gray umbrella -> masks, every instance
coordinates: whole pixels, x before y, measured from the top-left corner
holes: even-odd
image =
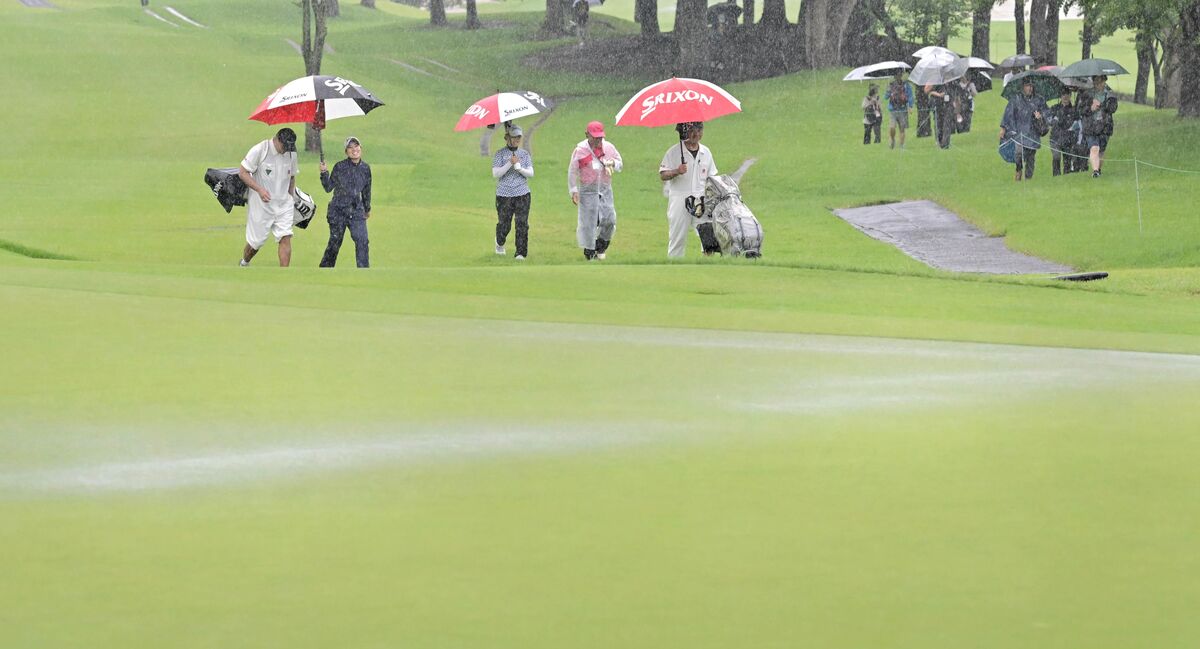
[[[1035,61],[1032,56],[1025,54],[1018,54],[1013,56],[1008,57],[1001,61],[998,67],[1003,68],[1012,68],[1030,66],[1035,64]]]
[[[919,85],[933,84],[938,85],[959,79],[967,74],[969,67],[969,60],[958,56],[931,55],[920,60],[910,73],[909,80],[913,83]]]
[[[1105,75],[1111,75],[1128,74],[1128,71],[1116,62],[1106,59],[1091,58],[1074,63],[1066,67],[1058,75],[1062,77],[1091,77]]]

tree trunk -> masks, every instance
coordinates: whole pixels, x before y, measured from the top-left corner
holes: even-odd
[[[443,26],[447,24],[444,0],[429,0],[430,20],[430,24],[434,26]]]
[[[1016,46],[1016,54],[1022,54],[1026,53],[1025,16],[1025,0],[1015,0],[1014,11],[1015,26]]]
[[[706,78],[709,71],[709,59],[708,54],[709,36],[706,22],[707,0],[678,0],[676,23],[674,32],[679,52],[679,57],[676,67],[679,76],[698,78]]]
[[[1179,117],[1200,118],[1200,0],[1192,0],[1180,13],[1180,23],[1181,39],[1178,47],[1179,67],[1181,78],[1181,87],[1178,113]]]
[[[1138,64],[1135,83],[1134,103],[1147,104],[1149,79],[1156,60],[1155,51],[1155,43],[1153,37],[1144,31],[1139,31],[1135,37],[1136,56]]]
[[[760,26],[769,29],[784,29],[789,23],[786,14],[786,5],[784,0],[763,0],[763,11],[762,16],[759,22]]]
[[[1052,64],[1045,60],[1046,34],[1047,27],[1046,22],[1046,14],[1050,0],[1029,0],[1030,14],[1028,28],[1028,35],[1029,53],[1034,59],[1038,66]]]
[[[641,27],[641,34],[644,36],[658,36],[661,30],[658,19],[658,0],[636,0],[635,5],[635,18]]]
[[[743,24],[747,26],[751,26],[755,24],[755,15],[756,5],[755,0],[743,0]]]
[[[361,0],[361,5],[368,8],[372,9],[376,8],[375,0]]]
[[[1062,0],[1050,0],[1046,20],[1046,31],[1044,44],[1048,65],[1059,65],[1058,48],[1060,28],[1060,19],[1062,4]]]
[[[1092,58],[1091,53],[1092,46],[1097,43],[1099,39],[1096,34],[1095,23],[1095,16],[1097,12],[1094,2],[1087,1],[1079,3],[1084,15],[1082,27],[1080,35],[1081,41],[1081,59],[1085,59]]]
[[[971,56],[990,61],[990,17],[993,0],[975,0],[973,5],[972,22],[972,35]]]
[[[866,0],[865,7],[871,16],[882,25],[891,45],[892,52],[884,57],[899,60],[907,59],[904,44],[898,33],[897,25],[889,13],[884,0]]]
[[[327,32],[327,8],[324,3],[328,0],[303,0],[301,5],[302,13],[302,44],[301,51],[305,66],[306,76],[320,75],[322,59]],[[321,146],[321,131],[308,123],[305,130],[305,141],[304,150],[310,152],[319,151]]]
[[[338,17],[340,14],[340,6],[338,0],[324,0],[325,9],[327,17]]]
[[[810,68],[827,68],[843,65],[843,42],[849,21],[858,4],[858,0],[803,0],[802,9],[804,47]]]
[[[478,15],[477,4],[477,0],[466,0],[466,16],[465,29],[472,30],[479,29],[481,25]]]
[[[546,11],[544,20],[540,30],[544,36],[561,36],[564,32],[564,22],[565,14],[564,5],[561,0],[546,0]]]

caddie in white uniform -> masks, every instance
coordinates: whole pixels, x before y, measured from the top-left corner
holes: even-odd
[[[668,199],[667,217],[669,232],[668,257],[679,258],[684,256],[688,231],[695,227],[704,247],[705,255],[720,250],[712,233],[712,220],[708,213],[697,219],[688,209],[689,197],[697,210],[701,207],[708,177],[719,174],[709,148],[700,143],[703,133],[703,122],[688,122],[677,124],[676,129],[680,136],[681,144],[673,146],[666,152],[660,165],[660,178],[664,183],[664,194]]]
[[[242,162],[238,175],[250,190],[247,199],[247,215],[246,244],[241,262],[246,267],[270,235],[274,235],[278,245],[278,255],[281,268],[289,266],[291,254],[291,240],[293,233],[295,177],[299,172],[296,151],[296,134],[291,128],[283,128],[278,131],[274,138],[263,141],[251,148]]]
[[[602,122],[592,120],[585,129],[586,139],[577,144],[571,155],[567,174],[568,192],[573,203],[578,207],[577,242],[587,260],[604,259],[614,234],[616,223],[616,213],[613,200],[612,175],[623,170],[623,161],[616,147],[606,140]]]

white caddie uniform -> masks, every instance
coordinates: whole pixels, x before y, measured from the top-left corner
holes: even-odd
[[[669,232],[668,257],[684,257],[688,232],[698,224],[711,221],[708,215],[698,219],[687,211],[685,201],[689,196],[704,197],[707,179],[719,173],[708,147],[701,143],[695,155],[683,147],[683,158],[688,166],[687,172],[663,183],[663,191],[668,200],[667,216]],[[660,171],[676,170],[681,164],[681,147],[677,144],[667,150],[660,165]]]
[[[269,234],[273,234],[277,242],[293,233],[294,209],[294,198],[288,193],[291,180],[299,173],[296,152],[277,153],[271,139],[267,139],[251,148],[240,165],[251,173],[257,183],[271,194],[271,201],[264,204],[256,191],[248,190],[246,240],[248,245],[257,250],[265,243]]]

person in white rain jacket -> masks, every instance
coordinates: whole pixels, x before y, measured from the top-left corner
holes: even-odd
[[[606,140],[603,126],[598,120],[588,124],[585,131],[586,138],[575,146],[567,170],[568,191],[572,201],[578,208],[577,242],[587,260],[604,259],[615,230],[616,218],[612,187],[612,174],[622,171],[623,161],[616,147]]]
[[[702,212],[703,202],[707,179],[719,173],[709,148],[700,143],[704,126],[702,122],[685,122],[676,125],[681,142],[667,150],[660,165],[660,178],[664,183],[664,194],[668,199],[667,217],[669,233],[668,256],[674,258],[684,257],[688,230],[694,225],[706,256],[720,250],[714,234],[711,216]]]

